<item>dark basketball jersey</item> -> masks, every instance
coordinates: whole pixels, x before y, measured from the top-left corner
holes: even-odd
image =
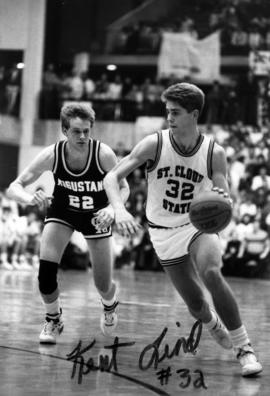
[[[81,172],[75,172],[69,169],[66,159],[66,140],[56,143],[55,148],[55,159],[53,169],[55,184],[52,203],[52,208],[60,212],[67,211],[84,213],[89,212],[94,212],[108,205],[108,199],[103,184],[103,180],[106,172],[102,168],[99,160],[100,142],[92,139],[89,142],[89,151],[86,166]]]

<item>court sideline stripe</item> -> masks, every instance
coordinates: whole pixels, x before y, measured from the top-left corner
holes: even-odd
[[[170,396],[167,392],[154,386],[126,375],[117,372],[111,371],[104,371],[102,372],[112,374],[114,375],[135,383],[161,396]],[[65,362],[69,362],[67,359],[62,357],[50,354],[46,354],[21,348],[12,347],[1,345],[0,344],[0,348],[12,350],[16,351],[29,353],[41,356],[45,356],[65,361]],[[76,361],[70,361],[73,365]],[[87,364],[83,362],[83,365],[87,366]],[[77,363],[81,364],[81,361]]]
[[[172,306],[168,304],[156,303],[146,303],[134,301],[124,301],[122,300],[118,303],[121,305],[135,305],[142,306],[159,307],[170,307]]]

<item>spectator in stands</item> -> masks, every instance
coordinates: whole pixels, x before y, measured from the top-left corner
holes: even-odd
[[[123,81],[122,92],[122,98],[125,99],[127,94],[131,91],[133,84],[132,79],[128,76],[126,76]]]
[[[27,224],[26,225],[25,235],[26,239],[25,250],[25,256],[28,262],[32,264],[33,267],[37,269],[39,264],[39,254],[40,246],[41,234],[43,227],[42,221],[38,217],[37,213],[33,209],[29,211],[26,217]]]
[[[245,238],[246,233],[248,233],[252,232],[252,228],[251,217],[249,214],[245,214],[242,218],[240,218],[238,223],[235,228],[236,233],[238,241],[239,240],[243,240],[244,236]]]
[[[258,213],[258,209],[257,207],[252,200],[252,196],[251,193],[247,192],[243,192],[242,195],[240,203],[238,209],[238,218],[243,218],[244,214],[245,216],[246,214],[250,216],[251,220],[254,220]]]
[[[239,109],[239,105],[237,96],[236,91],[234,86],[225,86],[223,89],[223,98],[221,108],[220,123],[223,124],[231,124],[235,123],[238,119]]]
[[[266,192],[264,188],[263,187],[259,187],[254,193],[254,202],[260,211],[265,206],[266,200]]]
[[[130,29],[129,26],[124,26],[117,32],[116,37],[114,41],[114,50],[113,52],[117,54],[123,54],[125,51],[129,34]]]
[[[245,160],[244,156],[238,156],[240,157],[236,157],[234,161],[231,164],[229,169],[229,173],[231,184],[231,190],[234,195],[238,190],[240,179],[243,178],[245,170]]]
[[[70,92],[69,96],[70,100],[72,100],[77,101],[82,99],[84,91],[84,84],[82,79],[81,74],[75,71],[72,71],[72,75],[69,81],[70,87]]]
[[[1,65],[0,68],[0,114],[2,114],[6,111],[5,94],[6,77],[5,66]]]
[[[236,91],[240,106],[239,107],[239,118],[244,124],[251,125],[255,125],[257,122],[257,86],[255,78],[251,72],[241,75],[238,80],[237,86],[236,87]]]
[[[222,102],[222,90],[220,85],[218,81],[214,81],[212,86],[206,97],[207,112],[206,121],[207,124],[216,124],[220,122],[220,118]]]
[[[137,84],[133,84],[130,91],[125,95],[124,100],[122,107],[123,115],[123,119],[126,121],[135,121],[136,117],[143,113],[143,93],[141,89]]]
[[[161,41],[161,32],[159,27],[157,26],[153,26],[149,35],[150,47],[150,53],[156,54],[159,52]]]
[[[267,232],[261,229],[259,221],[255,220],[252,224],[251,230],[246,232],[241,244],[239,251],[238,257],[243,259],[245,265],[249,270],[247,275],[254,276],[260,273],[263,269],[263,267],[268,256],[269,256],[270,246],[269,238]]]
[[[59,94],[59,98],[61,106],[65,101],[66,101],[70,99],[71,85],[70,81],[71,79],[71,75],[67,72],[63,72],[60,78],[60,82],[58,90]],[[58,113],[57,112],[57,117],[54,118],[56,118],[58,117]]]
[[[265,34],[265,40],[264,38],[265,46],[265,50],[269,51],[270,49],[270,28],[269,26]]]
[[[12,67],[7,71],[6,80],[6,91],[7,113],[9,114],[18,116],[19,114],[19,102],[21,87],[21,69],[18,68],[16,63],[14,63]]]
[[[244,192],[249,192],[251,191],[251,187],[253,176],[252,171],[246,166],[244,170],[244,174],[240,177],[239,181],[238,188],[239,193]]]
[[[0,254],[1,262],[1,268],[9,270],[17,269],[19,265],[17,262],[18,254],[20,247],[20,241],[18,237],[17,222],[17,215],[14,214],[10,205],[5,203],[2,208],[2,213],[0,221],[0,246],[1,256]]]
[[[254,177],[252,182],[251,189],[254,191],[259,190],[257,189],[262,188],[266,191],[269,191],[270,189],[270,177],[267,173],[267,167],[263,165],[262,165],[259,170],[259,174],[255,176]]]
[[[100,77],[100,78],[96,83],[96,87],[94,95],[94,98],[99,99],[106,99],[108,95],[109,86],[108,75],[105,73],[103,73]]]
[[[133,266],[131,263],[132,247],[132,242],[131,238],[125,237],[116,232],[114,232],[112,236],[112,246],[113,254],[114,268],[120,268],[125,265],[129,264]]]
[[[265,198],[265,204],[262,209],[261,214],[261,227],[268,232],[268,236],[270,237],[270,192],[267,192]]]
[[[49,63],[46,68],[43,74],[42,83],[42,88],[40,100],[40,117],[43,119],[47,119],[56,118],[58,115],[58,110],[59,102],[58,104],[59,95],[59,91],[61,84],[61,79],[57,75],[55,71],[55,67],[53,63]]]
[[[233,218],[227,228],[221,232],[220,235],[221,244],[223,248],[223,261],[222,274],[230,276],[235,276],[240,275],[241,271],[240,264],[240,260],[238,257],[239,250],[241,243],[236,227],[237,222],[237,218],[233,217]]]
[[[232,33],[231,38],[231,42],[232,46],[238,47],[238,49],[248,49],[249,39],[248,33],[239,25],[240,26],[236,26]]]
[[[262,34],[260,32],[258,27],[251,27],[250,30],[248,37],[248,44],[251,50],[257,50],[263,47],[264,42]]]
[[[91,79],[87,72],[83,72],[81,76],[82,77],[84,94],[84,98],[85,100],[89,100],[93,99],[94,94],[96,86],[95,82]]]
[[[128,54],[135,54],[137,51],[139,46],[140,32],[140,24],[136,23],[132,26],[131,26],[129,31],[126,43],[125,53]]]

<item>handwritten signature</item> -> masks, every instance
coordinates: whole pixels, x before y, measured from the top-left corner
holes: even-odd
[[[152,342],[146,346],[141,352],[138,361],[138,366],[140,370],[144,371],[152,367],[157,371],[159,363],[172,358],[178,356],[182,348],[183,353],[190,353],[195,354],[201,338],[202,330],[202,325],[201,321],[196,321],[192,327],[189,335],[187,338],[183,337],[178,338],[172,349],[167,342],[164,346],[161,345],[168,331],[167,327],[164,328],[159,336]],[[71,376],[72,380],[77,374],[78,385],[82,383],[83,376],[88,374],[92,371],[111,372],[118,373],[117,355],[119,349],[135,346],[135,341],[120,343],[118,337],[115,337],[112,345],[104,346],[104,349],[111,350],[111,354],[101,354],[95,359],[91,356],[87,359],[84,355],[94,347],[96,343],[95,339],[85,347],[82,346],[82,342],[81,339],[71,353],[67,354],[67,360],[72,361],[73,364]],[[176,322],[177,327],[180,327],[180,323]]]

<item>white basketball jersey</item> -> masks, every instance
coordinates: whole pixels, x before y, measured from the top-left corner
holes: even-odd
[[[156,158],[153,164],[147,168],[148,192],[146,208],[146,215],[150,225],[155,225],[163,227],[177,227],[189,223],[189,208],[193,198],[201,191],[210,190],[213,186],[211,175],[212,156],[214,143],[212,139],[202,134],[199,136],[198,141],[192,152],[186,154],[181,151],[173,138],[172,133],[168,130],[163,130],[157,133],[158,137],[158,142]]]

